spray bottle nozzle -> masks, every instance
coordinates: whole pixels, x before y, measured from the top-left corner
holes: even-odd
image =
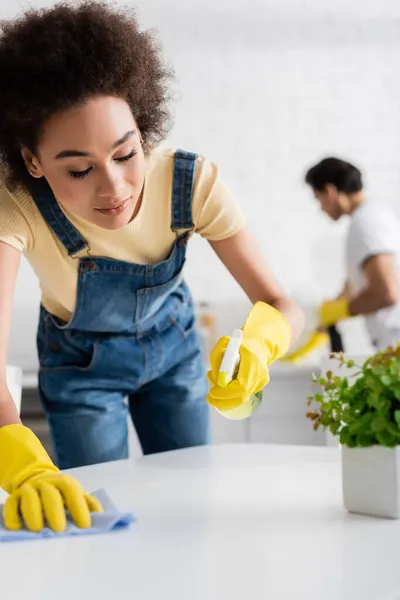
[[[223,357],[219,371],[217,382],[220,387],[226,387],[231,382],[234,377],[235,373],[238,369],[240,360],[240,347],[242,342],[243,334],[241,330],[235,329],[232,333]]]

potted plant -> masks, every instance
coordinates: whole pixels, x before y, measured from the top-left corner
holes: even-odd
[[[339,361],[340,367],[357,368],[354,375],[334,376],[331,370],[321,377],[314,376],[312,381],[319,386],[319,390],[308,398],[309,411],[305,415],[312,420],[315,431],[320,427],[329,429],[333,435],[338,436],[342,449],[343,494],[345,508],[350,512],[393,518],[400,518],[400,344],[376,353],[359,366],[352,360],[347,360],[342,353],[338,355],[330,355]]]

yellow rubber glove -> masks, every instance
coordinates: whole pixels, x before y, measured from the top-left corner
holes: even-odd
[[[44,518],[51,529],[56,532],[63,532],[66,527],[66,519],[65,510],[69,511],[76,525],[81,528],[89,528],[91,524],[91,512],[102,512],[102,508],[97,499],[85,493],[78,482],[71,476],[61,473],[53,463],[40,442],[31,430],[21,425],[16,424],[0,427],[0,485],[9,495],[4,506],[3,515],[5,526],[11,530],[18,530],[22,528],[21,515],[28,530],[39,532],[46,524]]]
[[[242,329],[243,338],[240,350],[240,364],[236,378],[226,386],[218,385],[218,375],[222,360],[230,338],[225,336],[219,340],[210,355],[211,369],[207,375],[211,387],[206,401],[221,412],[231,410],[245,403],[249,397],[263,389],[269,383],[269,365],[286,353],[289,347],[291,338],[291,329],[285,317],[274,308],[262,302],[257,302],[251,310]]]
[[[319,310],[319,324],[324,327],[328,327],[331,325],[335,324],[339,321],[347,319],[351,317],[349,310],[348,300],[345,298],[341,298],[337,300],[324,302],[321,306]]]
[[[299,363],[312,353],[322,346],[323,346],[329,343],[329,336],[326,332],[314,331],[303,345],[293,352],[282,359],[282,362]]]

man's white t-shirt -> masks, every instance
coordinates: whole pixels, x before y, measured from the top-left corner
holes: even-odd
[[[400,222],[392,211],[366,200],[353,212],[348,232],[346,252],[347,277],[351,298],[356,295],[365,287],[366,281],[362,266],[371,257],[384,254],[391,254],[395,259],[400,283]],[[386,308],[365,317],[367,329],[372,343],[380,350],[400,340],[400,302],[394,306]]]

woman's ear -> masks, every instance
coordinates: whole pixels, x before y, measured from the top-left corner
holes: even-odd
[[[24,161],[26,167],[30,175],[35,178],[39,178],[43,177],[43,172],[40,165],[39,161],[29,149],[24,146],[21,150],[21,154]]]

